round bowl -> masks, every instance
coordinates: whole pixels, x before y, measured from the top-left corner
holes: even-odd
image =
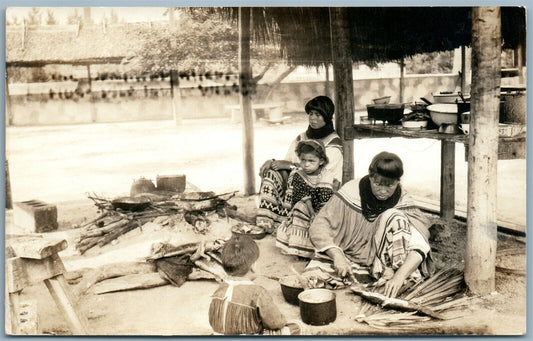
[[[372,124],[372,121],[367,117],[369,116],[361,116],[360,119],[360,124],[366,124],[364,125]]]
[[[304,290],[297,277],[293,275],[284,277],[279,280],[280,285],[283,296],[288,303],[295,305],[299,305],[298,295],[304,291]]]
[[[443,124],[457,124],[457,117],[458,109],[456,104],[434,104],[427,107],[428,111],[429,110],[432,121],[439,127]]]
[[[429,121],[426,120],[422,121],[402,121],[402,127],[406,129],[410,129],[415,130],[423,129],[427,128],[428,122]]]
[[[372,100],[374,104],[388,104],[390,102],[391,96],[385,96],[383,97],[377,98]]]
[[[251,237],[256,240],[259,240],[265,237],[266,233],[263,229],[254,226],[250,227],[246,226],[247,225],[243,225],[241,226],[236,226],[232,227],[232,234],[236,236],[241,235],[247,235]]]
[[[307,289],[298,295],[300,312],[301,317],[303,322],[310,325],[326,325],[334,321],[335,321],[337,313],[336,304],[336,297],[334,292],[326,289]]]

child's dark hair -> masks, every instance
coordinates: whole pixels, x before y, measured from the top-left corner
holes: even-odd
[[[253,264],[259,257],[259,248],[256,242],[250,236],[242,235],[233,235],[224,245],[221,254],[221,259],[223,267],[227,274],[235,276],[242,276],[249,272]]]
[[[369,176],[373,177],[376,175],[393,180],[399,180],[403,174],[403,164],[400,158],[396,154],[383,151],[378,154],[373,158],[369,167]]]
[[[296,149],[295,151],[299,158],[301,154],[306,153],[312,153],[320,159],[324,161],[322,166],[326,165],[329,161],[325,151],[325,146],[321,141],[315,140],[306,140],[300,141],[297,145]]]

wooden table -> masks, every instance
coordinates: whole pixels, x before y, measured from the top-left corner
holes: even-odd
[[[450,220],[454,218],[455,214],[455,143],[463,143],[468,149],[468,136],[463,134],[448,134],[440,133],[436,130],[416,130],[404,129],[401,125],[375,124],[356,124],[351,127],[346,127],[344,131],[345,139],[380,138],[402,137],[407,138],[427,138],[441,140],[441,157],[440,198],[440,216],[446,220]],[[524,133],[523,135],[512,137],[500,137],[498,154],[499,159],[512,159],[525,158],[525,150],[526,138]]]
[[[257,111],[264,111],[270,120],[273,118],[270,116],[277,116],[275,115],[271,115],[271,112],[276,111],[281,108],[282,105],[279,103],[259,103],[255,104],[252,104],[252,109],[253,121],[256,122],[257,118]],[[235,105],[226,105],[225,108],[231,111],[231,122],[237,123],[241,120],[240,114],[241,116],[241,107],[239,103]]]

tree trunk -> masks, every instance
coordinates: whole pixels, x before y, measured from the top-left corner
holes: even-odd
[[[335,94],[335,101],[336,105],[335,116],[335,127],[343,143],[343,184],[354,178],[354,144],[353,140],[344,140],[344,131],[345,127],[352,127],[354,122],[354,99],[352,63],[349,38],[350,36],[348,19],[346,14],[347,8],[330,8],[331,44],[334,74]]]
[[[501,70],[501,13],[499,7],[474,7],[472,14],[472,62],[471,125],[469,139],[468,172],[467,228],[467,245],[465,261],[465,281],[472,292],[478,294],[487,294],[495,290],[495,265],[497,241],[497,211],[496,207],[497,197],[498,127]]]
[[[252,73],[250,61],[250,47],[251,25],[251,12],[250,8],[244,7],[239,7],[239,49],[240,73],[240,87],[241,91],[240,102],[243,118],[242,117],[243,126],[243,152],[244,174],[244,195],[248,196],[255,193],[254,157],[254,141],[251,94],[252,90],[251,85],[251,77]]]
[[[176,125],[182,125],[182,115],[180,110],[181,102],[181,95],[179,85],[179,75],[177,70],[171,70],[170,73],[171,97],[172,112],[174,121]]]

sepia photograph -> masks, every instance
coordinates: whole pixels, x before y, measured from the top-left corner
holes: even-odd
[[[5,336],[206,336],[229,335],[384,336],[443,335],[524,336],[527,324],[526,222],[527,214],[527,107],[526,6],[493,6],[307,6],[228,7],[214,7],[9,7],[5,7],[5,89],[4,94],[5,156]]]

